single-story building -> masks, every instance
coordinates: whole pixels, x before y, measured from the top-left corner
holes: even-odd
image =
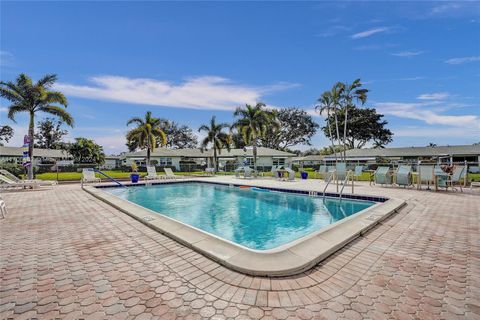
[[[346,160],[349,161],[363,163],[374,163],[383,160],[387,160],[392,162],[405,163],[418,163],[418,161],[433,161],[445,163],[458,162],[462,162],[466,161],[472,165],[478,165],[480,161],[480,145],[457,145],[453,146],[418,147],[387,148],[353,149],[346,151]],[[334,155],[329,155],[322,158],[326,162],[336,161]],[[342,155],[337,154],[338,158]]]
[[[46,149],[34,148],[33,153],[33,163],[36,168],[43,165],[51,165],[57,163],[57,164],[68,165],[73,164],[73,157],[69,153],[64,150],[50,149]],[[0,163],[13,163],[21,165],[22,163],[23,151],[23,147],[14,147],[0,146]]]
[[[172,167],[179,171],[187,171],[196,168],[209,166],[213,167],[213,150],[209,149],[202,152],[199,148],[185,149],[176,149],[156,148],[151,155],[151,163],[158,166],[165,166]],[[243,164],[253,166],[253,149],[248,147],[245,149],[232,149],[229,151],[223,148],[218,154],[219,167],[227,170],[231,170]],[[281,165],[290,166],[293,158],[295,154],[269,148],[257,147],[257,167],[263,168]],[[121,156],[122,165],[130,166],[134,161],[137,165],[144,166],[146,163],[146,150],[142,150],[137,152],[127,153]]]
[[[322,155],[309,155],[301,157],[296,157],[292,159],[292,163],[296,165],[301,167],[305,166],[309,167],[310,166],[315,166],[320,164],[324,162],[323,161],[324,156]]]
[[[104,164],[99,167],[102,169],[115,169],[121,167],[122,163],[122,160],[120,156],[110,155],[106,155]]]

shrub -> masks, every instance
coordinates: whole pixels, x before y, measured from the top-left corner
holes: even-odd
[[[26,168],[21,165],[14,163],[0,162],[0,169],[3,169],[8,171],[18,177],[19,177],[22,175],[26,174]]]

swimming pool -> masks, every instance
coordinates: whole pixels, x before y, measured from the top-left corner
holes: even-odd
[[[306,236],[372,206],[376,202],[329,198],[324,203],[321,197],[313,197],[283,192],[277,192],[264,189],[230,187],[226,185],[196,182],[174,183],[124,188],[104,188],[108,193],[151,210],[155,212],[244,247],[256,250],[267,250],[279,247]]]

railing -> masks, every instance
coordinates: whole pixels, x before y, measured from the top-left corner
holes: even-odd
[[[349,177],[351,177],[352,185],[352,195],[354,192],[354,185],[353,172],[351,171],[347,171],[345,178],[343,182],[343,184],[339,194],[340,200],[342,200],[343,191],[345,187],[345,186],[348,182]],[[337,183],[338,185],[338,181],[337,179]]]
[[[111,181],[117,184],[122,187],[127,188],[124,184],[121,183],[117,180],[111,177],[99,170],[97,169],[92,170],[96,173],[98,173],[104,176]]]
[[[325,202],[325,194],[328,187],[331,181],[332,181],[335,174],[336,173],[332,173],[328,175],[328,181],[327,179],[326,184],[323,191],[323,202]]]

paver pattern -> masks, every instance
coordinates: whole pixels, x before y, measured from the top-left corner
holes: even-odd
[[[473,319],[480,319],[480,194],[442,193],[358,185],[356,193],[381,195],[406,199],[408,204],[401,211],[334,254],[309,271],[295,276],[277,278],[251,277],[230,270],[159,233],[82,191],[78,185],[66,185],[52,190],[4,193],[9,212],[7,218],[0,221],[0,319],[203,319]],[[287,185],[310,190],[322,189],[318,182],[303,181]],[[259,185],[280,183],[273,181],[255,181]],[[225,181],[232,178],[218,178]]]

